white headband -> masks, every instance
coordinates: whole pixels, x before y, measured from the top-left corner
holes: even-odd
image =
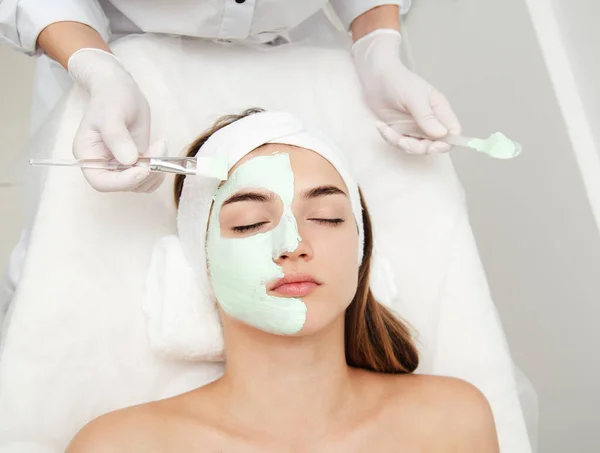
[[[158,243],[154,252],[147,283],[147,294],[144,308],[149,318],[149,330],[152,347],[158,352],[169,357],[202,360],[217,360],[223,357],[222,334],[217,310],[208,275],[205,246],[208,223],[214,196],[221,181],[196,175],[186,177],[180,199],[177,223],[179,238],[167,237]],[[241,159],[251,151],[267,143],[278,143],[305,148],[317,153],[329,161],[338,172],[345,183],[358,231],[358,266],[362,261],[363,255],[364,233],[361,202],[357,183],[352,176],[343,154],[317,132],[308,129],[293,115],[280,112],[260,112],[240,119],[214,133],[198,151],[198,157],[226,156],[228,172]]]

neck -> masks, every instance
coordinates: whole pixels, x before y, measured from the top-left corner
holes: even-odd
[[[259,431],[263,426],[265,431],[290,438],[301,436],[316,436],[328,429],[335,420],[339,421],[342,412],[352,400],[353,392],[351,376],[352,372],[346,363],[344,339],[344,318],[340,317],[335,323],[317,334],[297,337],[271,335],[238,323],[234,327],[227,325],[235,321],[227,320],[224,326],[227,356],[225,374],[219,382],[225,410],[238,421]]]

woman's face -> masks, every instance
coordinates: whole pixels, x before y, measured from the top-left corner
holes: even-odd
[[[234,166],[227,181],[219,190],[215,198],[207,235],[208,266],[215,295],[226,314],[260,329],[273,333],[286,335],[314,333],[344,314],[356,291],[358,276],[358,233],[346,187],[341,177],[329,162],[318,154],[309,150],[288,145],[268,144],[260,147],[247,155]]]

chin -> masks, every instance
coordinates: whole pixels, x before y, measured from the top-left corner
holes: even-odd
[[[318,333],[333,326],[339,321],[343,327],[345,312],[348,304],[343,305],[328,303],[323,301],[311,300],[307,298],[302,300],[307,305],[306,320],[301,330],[294,336],[304,336],[313,335]]]

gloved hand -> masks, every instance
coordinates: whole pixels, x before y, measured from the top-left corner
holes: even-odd
[[[445,143],[433,140],[412,138],[398,134],[386,124],[400,120],[416,122],[426,135],[434,139],[444,137],[447,133],[460,134],[461,126],[445,97],[427,82],[404,66],[400,57],[402,39],[399,32],[389,29],[378,29],[357,40],[352,49],[355,65],[368,103],[372,110],[383,122],[378,122],[376,126],[384,139],[389,143],[410,153],[419,154],[435,154],[449,151],[452,147]]]
[[[134,80],[115,56],[102,50],[85,48],[75,52],[68,61],[68,70],[73,79],[89,93],[89,104],[73,141],[73,154],[78,159],[99,159],[110,160],[114,158],[123,164],[129,165],[135,163],[139,156],[158,156],[167,152],[164,142],[158,142],[149,147],[150,123],[150,109],[147,101]],[[151,173],[146,169],[137,166],[120,172],[108,170],[84,169],[84,175],[92,187],[101,192],[129,191],[142,192],[151,192],[157,189],[165,178],[163,173]]]

